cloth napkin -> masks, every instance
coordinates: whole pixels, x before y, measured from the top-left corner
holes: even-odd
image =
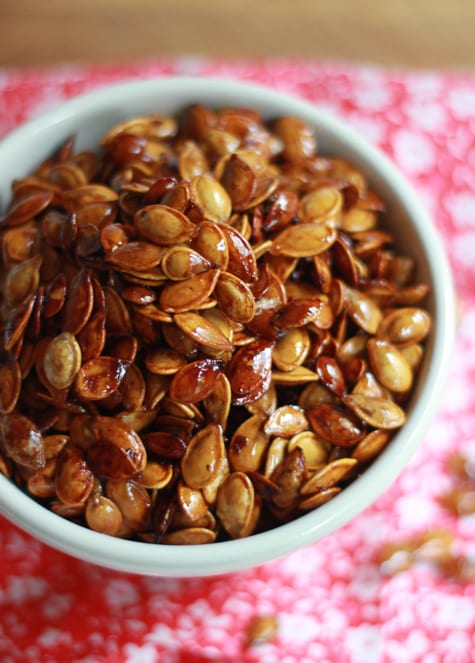
[[[179,663],[183,662],[294,663],[469,663],[475,660],[475,581],[454,571],[475,558],[474,515],[454,514],[442,499],[458,480],[452,455],[475,455],[475,73],[392,70],[346,63],[275,60],[222,61],[198,59],[179,59],[99,66],[65,66],[44,70],[0,70],[0,137],[27,119],[71,96],[112,82],[177,73],[211,75],[251,81],[310,100],[341,117],[390,156],[416,188],[442,236],[455,276],[460,312],[457,344],[445,397],[432,426],[415,456],[394,484],[371,507],[338,532],[313,545],[267,565],[234,575],[204,579],[176,580],[141,577],[105,570],[50,549],[0,517],[0,662],[5,663],[35,662],[40,663]],[[426,563],[430,555],[421,554],[413,564],[381,563],[382,551],[433,531],[448,533],[455,543],[454,564]],[[261,644],[249,643],[249,630],[256,619],[268,617],[278,625],[274,634]]]

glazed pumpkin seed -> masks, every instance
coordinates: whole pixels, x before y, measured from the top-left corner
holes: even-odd
[[[117,504],[107,497],[96,494],[90,496],[86,504],[85,514],[86,522],[91,529],[98,532],[112,536],[116,536],[121,529],[123,522],[122,514]]]
[[[119,246],[107,256],[107,260],[117,268],[124,271],[132,270],[135,272],[146,272],[156,267],[160,262],[165,252],[164,248],[148,242],[142,241],[133,241]]]
[[[94,483],[94,475],[88,464],[84,451],[78,446],[69,441],[63,448],[59,454],[56,465],[55,480],[55,485],[56,495],[63,504],[74,506],[84,504],[89,497],[92,491]]]
[[[355,445],[365,436],[366,428],[350,411],[338,406],[325,403],[311,407],[306,410],[306,415],[310,422],[312,428],[317,435],[333,445],[344,447],[350,447]],[[346,405],[348,397],[343,397],[343,401]]]
[[[215,350],[232,350],[233,346],[229,339],[223,334],[221,330],[212,320],[213,316],[207,317],[206,315],[200,314],[190,311],[182,313],[176,313],[173,317],[174,322],[180,329],[197,343],[208,348]]]
[[[199,489],[204,488],[213,481],[220,470],[222,463],[222,459],[226,455],[222,431],[221,427],[215,424],[208,424],[197,433],[191,440],[188,445],[184,456],[181,462],[181,468],[183,479],[190,488]]]
[[[40,273],[40,268],[42,261],[41,255],[37,255],[14,266],[8,271],[4,286],[4,295],[6,300],[11,306],[15,306],[19,304],[27,297],[35,293],[39,285]]]
[[[319,254],[331,247],[336,238],[336,230],[332,225],[325,223],[302,223],[289,226],[279,233],[273,242],[270,252],[275,255],[282,255],[295,258],[300,258],[311,257]]]
[[[256,255],[247,239],[237,230],[229,225],[223,225],[222,230],[225,236],[228,246],[229,259],[226,270],[247,283],[255,282],[258,277],[258,272],[256,260]]]
[[[47,460],[45,466],[36,470],[28,477],[27,484],[27,488],[30,494],[41,499],[50,499],[56,497],[55,476],[57,462],[55,458],[53,459]]]
[[[177,488],[177,495],[178,503],[181,509],[186,515],[188,519],[195,522],[203,518],[208,513],[208,506],[200,490],[191,488],[180,481]]]
[[[282,371],[290,371],[297,367],[302,365],[306,359],[310,350],[311,341],[307,330],[303,327],[291,328],[280,338],[276,342],[273,352],[272,359],[275,366]]]
[[[229,259],[229,252],[228,245],[224,233],[223,228],[216,223],[209,221],[204,221],[199,224],[197,236],[191,241],[191,247],[196,251],[211,264],[216,266],[225,271],[227,267]]]
[[[406,392],[411,388],[413,379],[412,370],[407,360],[397,347],[388,341],[377,339],[369,339],[367,346],[368,356],[371,367],[381,385],[394,392]]]
[[[211,268],[211,263],[199,253],[185,245],[174,245],[167,250],[162,259],[161,264],[162,269],[167,278],[174,280],[184,280]]]
[[[415,343],[419,343],[426,338],[430,330],[431,324],[431,319],[429,315],[425,310],[417,308],[399,308],[386,315],[378,327],[377,337],[381,339],[386,340],[400,348]]]
[[[340,458],[330,462],[319,471],[309,478],[301,487],[300,493],[303,495],[311,495],[335,486],[340,481],[356,466],[357,460],[353,458]]]
[[[406,418],[405,414],[401,407],[392,401],[387,399],[379,398],[372,398],[359,394],[350,394],[343,397],[343,400],[348,409],[352,410],[359,418],[375,428],[380,428],[384,430],[389,430],[401,427],[404,423]]]
[[[13,412],[17,404],[18,399],[20,395],[22,381],[22,377],[20,365],[15,359],[10,357],[0,365],[0,415],[4,415]]]
[[[214,293],[223,312],[232,320],[237,322],[248,323],[253,319],[256,309],[256,304],[255,299],[250,288],[243,280],[228,272],[222,272],[217,280]]]
[[[309,423],[306,418],[304,411],[297,406],[293,405],[284,405],[274,411],[266,421],[264,425],[264,430],[267,435],[273,435],[288,438],[292,437],[298,433],[305,430],[309,427]]]
[[[145,357],[145,366],[149,372],[161,375],[172,375],[188,364],[184,356],[177,352],[168,348],[157,348],[147,353]]]
[[[6,456],[22,467],[26,467],[35,470],[44,466],[46,462],[43,437],[38,427],[28,418],[15,412],[0,417],[0,448],[2,448]]]
[[[146,489],[155,490],[160,490],[164,488],[169,484],[173,477],[173,468],[171,465],[153,461],[149,461],[145,467],[136,478],[137,483]]]
[[[284,509],[295,506],[298,501],[302,485],[306,477],[306,472],[305,457],[300,447],[296,447],[285,455],[282,461],[271,474],[270,478],[276,485],[279,491],[273,498],[273,503],[278,507]]]
[[[260,339],[238,349],[228,364],[226,369],[226,373],[230,383],[234,403],[243,404],[257,400],[268,389],[271,376],[271,368],[273,343]]]
[[[216,507],[218,517],[223,526],[232,538],[240,538],[247,533],[247,528],[251,519],[254,506],[254,491],[253,484],[245,473],[241,472],[232,472],[223,482],[218,492]]]
[[[330,447],[329,443],[320,438],[312,431],[308,430],[304,430],[292,436],[292,437],[288,442],[288,450],[292,451],[295,447],[299,447],[302,451],[304,455],[307,468],[315,468],[320,466],[326,462],[330,451]]]
[[[213,390],[210,394],[203,399],[203,405],[211,422],[221,425],[224,430],[226,427],[230,411],[232,395],[231,388],[228,378],[224,373],[219,373],[216,378]]]
[[[185,242],[195,236],[197,232],[197,227],[180,211],[166,205],[152,205],[141,208],[135,215],[135,223],[138,230],[141,235],[158,245],[167,246]]]
[[[146,489],[141,486],[133,479],[117,478],[113,478],[106,481],[105,492],[106,496],[116,504],[121,512],[125,528],[132,531],[145,530],[150,526],[152,508],[152,504],[150,496]]]
[[[81,400],[92,401],[104,399],[111,394],[117,389],[124,377],[126,372],[128,363],[116,357],[100,356],[85,363],[77,373],[74,382],[75,391],[77,395]]]
[[[255,414],[239,425],[231,439],[229,446],[228,456],[231,467],[234,471],[241,472],[258,471],[265,455],[270,441],[270,436],[264,429],[264,417]]]
[[[57,389],[64,389],[72,385],[81,366],[82,356],[81,349],[75,337],[70,332],[64,332],[51,340],[46,348],[43,361],[45,374],[49,382]]]
[[[145,469],[147,461],[146,450],[140,438],[130,426],[123,421],[109,417],[97,416],[91,420],[91,427],[94,437],[94,441],[88,448],[87,457],[89,465],[96,475],[103,477],[120,479],[130,477]]]
[[[211,394],[214,389],[218,375],[224,368],[224,362],[219,359],[206,358],[189,363],[178,370],[171,381],[168,392],[170,397],[175,400],[182,403],[195,403],[202,400]]]
[[[213,292],[217,283],[220,274],[218,269],[212,268],[196,275],[188,279],[177,282],[172,282],[164,286],[161,292],[159,299],[160,308],[166,312],[177,313],[199,308],[209,297]]]
[[[366,462],[372,460],[377,455],[378,455],[388,442],[390,438],[390,434],[388,430],[383,430],[377,429],[372,431],[359,442],[353,450],[352,457],[357,459],[360,462]]]
[[[299,219],[304,223],[309,223],[320,222],[324,220],[337,219],[342,212],[343,204],[343,197],[340,191],[334,187],[322,187],[305,195],[300,201],[298,211]]]
[[[192,195],[193,201],[203,209],[205,219],[212,222],[219,223],[225,223],[229,220],[232,209],[232,202],[228,193],[221,183],[208,174],[195,176],[191,182]]]
[[[216,540],[216,533],[208,528],[202,527],[190,527],[185,529],[173,531],[166,534],[162,537],[161,542],[167,545],[200,545],[212,543]]]
[[[312,510],[318,507],[327,502],[340,493],[342,489],[336,485],[331,487],[322,489],[299,502],[299,509],[305,511]]]
[[[44,190],[24,195],[13,202],[3,222],[6,226],[11,227],[20,225],[29,220],[35,217],[48,207],[53,200],[54,196],[52,191]]]

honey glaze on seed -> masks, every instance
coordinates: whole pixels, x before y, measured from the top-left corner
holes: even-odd
[[[72,136],[30,175],[12,183],[12,201],[0,220],[1,266],[0,332],[0,472],[54,513],[108,535],[171,545],[196,544],[244,537],[289,521],[337,496],[391,441],[392,434],[402,426],[432,320],[422,304],[430,289],[418,280],[414,259],[395,253],[391,234],[384,229],[385,204],[354,166],[340,157],[318,153],[318,136],[303,120],[287,116],[265,123],[256,110],[239,108],[211,109],[195,104],[173,117],[152,114],[129,119],[111,129],[94,151],[76,152]]]

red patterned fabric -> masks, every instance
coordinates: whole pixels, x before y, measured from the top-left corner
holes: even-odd
[[[346,64],[269,60],[232,62],[186,59],[105,66],[61,67],[45,71],[0,71],[0,136],[37,113],[83,91],[112,82],[177,73],[215,75],[256,82],[305,98],[339,115],[387,153],[415,186],[441,232],[454,270],[461,311],[456,352],[444,401],[422,446],[401,476],[375,504],[342,530],[305,549],[257,569],[226,577],[189,580],[165,580],[132,576],[88,565],[46,547],[0,517],[0,662],[5,663],[35,662],[116,663],[168,663],[222,661],[278,663],[469,663],[475,660],[475,581],[459,582],[424,564],[396,574],[385,574],[377,562],[382,544],[403,539],[439,526],[453,533],[458,549],[469,557],[475,555],[474,516],[453,517],[440,505],[439,498],[454,481],[445,464],[453,451],[475,455],[475,74],[392,71]],[[274,641],[254,648],[245,647],[246,628],[255,615],[277,615],[279,627]]]

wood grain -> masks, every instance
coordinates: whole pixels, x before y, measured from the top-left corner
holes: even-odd
[[[343,60],[419,68],[454,68],[469,69],[475,67],[475,2],[471,0],[330,0],[178,0],[26,0],[0,0],[0,66],[36,66],[70,62],[109,62],[158,57],[195,55],[232,58],[253,57],[284,57]]]

